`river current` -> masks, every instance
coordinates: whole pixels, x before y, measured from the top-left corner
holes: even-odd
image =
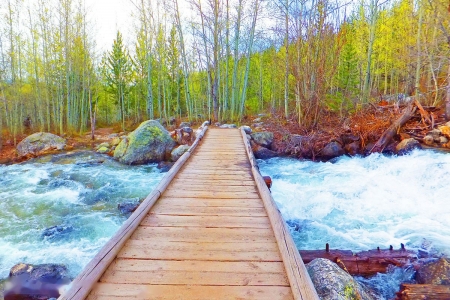
[[[0,164],[0,279],[8,276],[11,267],[20,262],[35,264],[50,263],[61,263],[67,265],[71,276],[75,277],[118,229],[126,218],[117,208],[119,203],[128,202],[137,202],[147,196],[158,183],[163,175],[154,165],[136,166],[124,166],[107,157],[88,152],[49,156],[26,163],[6,166]]]

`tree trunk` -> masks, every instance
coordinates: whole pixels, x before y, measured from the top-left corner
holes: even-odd
[[[396,120],[382,135],[371,150],[370,153],[377,152],[382,152],[385,148],[390,142],[394,136],[403,125],[413,116],[416,109],[415,105],[414,107],[414,102],[410,102],[406,108],[405,108],[404,112],[401,117]]]

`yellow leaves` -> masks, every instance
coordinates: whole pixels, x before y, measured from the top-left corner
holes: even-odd
[[[20,88],[20,93],[25,96],[31,95],[33,91],[33,88],[31,84],[27,83],[25,84],[23,84]]]

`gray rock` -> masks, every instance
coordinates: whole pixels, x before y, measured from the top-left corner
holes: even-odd
[[[430,146],[434,144],[434,140],[433,136],[429,135],[426,135],[423,140],[423,141],[426,145],[430,145]]]
[[[47,228],[42,232],[41,237],[44,238],[52,240],[58,239],[73,231],[73,226],[69,225],[61,224],[63,225],[58,225]]]
[[[342,148],[341,144],[335,141],[332,141],[325,146],[320,153],[320,156],[326,159],[331,159],[345,154],[345,150]]]
[[[185,133],[192,134],[193,133],[193,129],[190,127],[184,127],[180,128],[184,131],[182,132]]]
[[[121,141],[122,140],[118,137],[114,137],[116,138],[113,138],[111,142],[110,141],[111,146],[117,146]]]
[[[219,128],[229,129],[233,128],[237,128],[238,127],[234,124],[224,124],[219,126],[221,127]]]
[[[273,142],[274,136],[275,135],[271,132],[259,132],[251,134],[252,138],[256,144],[266,148],[270,148]]]
[[[68,271],[66,266],[57,264],[48,264],[36,265],[20,263],[11,268],[7,285],[7,288],[4,293],[4,300],[15,300],[19,299],[30,300],[56,298],[60,296],[59,290],[61,287],[70,283],[70,279],[68,275]]]
[[[251,125],[253,128],[262,128],[264,124],[265,123],[261,122],[259,123],[255,123]]]
[[[433,138],[435,142],[439,142],[439,139],[441,135],[441,131],[438,129],[435,129],[431,130],[431,131],[427,133],[427,136],[431,135]]]
[[[345,145],[344,150],[345,148],[346,153],[352,156],[354,156],[360,154],[361,154],[361,147],[359,141],[356,141],[349,144]]]
[[[161,170],[161,172],[168,172],[175,163],[173,162],[161,161],[163,162],[158,163],[158,164],[157,168]]]
[[[127,215],[132,213],[139,207],[140,203],[139,201],[134,201],[130,202],[118,203],[118,210],[123,214]]]
[[[279,155],[275,152],[264,147],[259,147],[254,153],[255,157],[259,159],[268,159],[273,158],[278,156]]]
[[[423,284],[446,285],[450,285],[450,264],[449,259],[442,258],[437,260],[430,262],[424,265],[417,271],[416,275],[416,279],[419,284]]]
[[[181,122],[179,128],[187,127],[191,127],[191,123],[189,122]]]
[[[182,145],[172,150],[171,155],[171,161],[175,162],[186,152],[190,149],[190,146],[186,145]]]
[[[405,154],[414,149],[420,149],[422,148],[419,142],[413,138],[409,138],[411,139],[406,139],[402,141],[396,146],[396,150],[399,155],[401,155]]]
[[[246,134],[250,134],[252,133],[252,129],[248,126],[241,126],[241,127],[244,131]]]
[[[108,147],[104,146],[100,147],[96,152],[101,154],[105,154],[111,151],[110,150]]]
[[[318,258],[307,264],[306,267],[320,299],[323,300],[341,300],[354,299],[375,300],[376,298],[366,290],[366,287],[354,280],[353,277],[343,270],[337,265],[330,260]]]
[[[46,151],[53,150],[63,150],[66,145],[66,140],[56,135],[49,133],[39,132],[41,133],[36,133],[31,135],[27,137],[23,140],[17,145],[17,150],[19,157],[30,155],[34,155],[34,156],[42,154]]]
[[[96,146],[96,148],[97,150],[103,147],[110,148],[110,144],[108,142],[104,142]]]
[[[168,131],[160,124],[156,121],[150,120],[142,123],[140,125],[137,129],[129,134],[127,138],[123,139],[114,151],[114,158],[118,159],[120,162],[131,165],[142,164],[154,162],[159,162],[169,158],[172,150],[176,144],[171,137]]]

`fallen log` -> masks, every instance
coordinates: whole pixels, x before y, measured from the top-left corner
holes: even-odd
[[[417,108],[414,104],[414,102],[410,102],[404,111],[400,118],[399,118],[384,132],[380,138],[375,144],[371,150],[370,153],[377,152],[382,152],[392,139],[398,131],[408,120],[412,118]]]
[[[397,294],[396,300],[424,300],[422,299],[431,300],[446,300],[450,299],[450,286],[441,285],[421,284],[402,284],[400,290]]]
[[[317,258],[323,258],[328,259],[334,262],[353,276],[370,276],[375,275],[378,273],[386,273],[389,265],[393,265],[398,267],[402,267],[408,265],[417,260],[417,256],[415,252],[407,250],[403,248],[398,250],[391,249],[383,250],[379,249],[375,250],[363,251],[355,254],[351,251],[345,250],[299,250],[300,254],[304,263],[308,263]]]

